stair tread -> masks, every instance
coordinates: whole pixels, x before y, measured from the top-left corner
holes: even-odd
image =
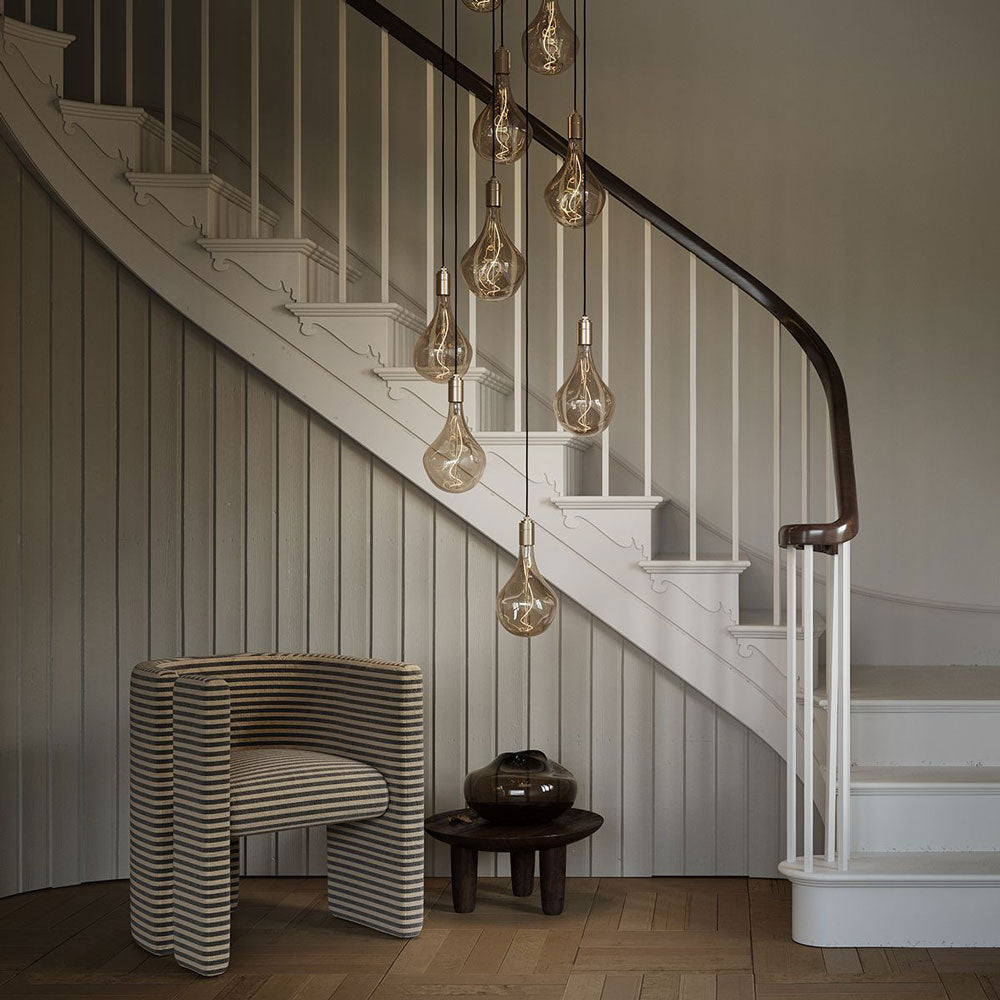
[[[859,879],[870,879],[889,882],[898,879],[932,882],[957,878],[974,882],[983,879],[1000,884],[1000,851],[994,852],[913,852],[865,853],[852,855],[848,871],[844,872],[820,857],[814,858],[814,872],[804,877],[842,881],[855,881]],[[783,862],[780,868],[785,874],[802,877],[804,868],[800,858],[792,862]]]
[[[852,700],[881,701],[1000,701],[1000,666],[934,666],[930,667],[853,667],[851,674]]]
[[[873,786],[882,785],[915,785],[1000,784],[1000,766],[954,766],[867,765],[853,767],[851,773],[852,787],[863,785]]]

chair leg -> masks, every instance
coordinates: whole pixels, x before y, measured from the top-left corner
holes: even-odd
[[[334,916],[372,928],[397,937],[415,937],[422,930],[424,897],[423,874],[423,832],[420,811],[410,816],[411,808],[402,815],[395,814],[391,805],[390,810],[378,818],[348,824],[327,826],[327,866],[329,910]]]
[[[240,881],[240,843],[239,838],[230,838],[230,910],[236,909],[239,901]]]

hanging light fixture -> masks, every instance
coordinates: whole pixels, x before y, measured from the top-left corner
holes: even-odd
[[[466,7],[475,12],[484,12],[491,11],[496,7],[502,5],[503,0],[463,0]]]
[[[469,288],[478,298],[486,300],[501,300],[511,297],[519,288],[525,272],[524,258],[504,228],[501,216],[502,197],[500,183],[496,175],[498,129],[493,128],[490,136],[491,176],[486,186],[486,214],[482,230],[476,240],[463,256],[461,263],[462,274]],[[488,111],[497,106],[497,82],[495,77],[493,97]],[[495,44],[496,28],[496,12],[493,17],[493,36]],[[501,27],[504,20],[501,12]]]
[[[513,96],[510,84],[511,57],[509,50],[502,45],[494,52],[494,98],[482,111],[477,118],[473,130],[473,144],[478,154],[484,158],[507,164],[515,162],[521,158],[531,140],[531,130],[528,122]]]
[[[546,186],[544,194],[545,202],[556,221],[567,228],[579,228],[590,223],[601,214],[606,200],[606,191],[589,168],[585,167],[584,140],[584,118],[575,111],[568,116],[567,150],[562,167]]]
[[[451,340],[433,358],[435,375],[441,371],[443,363],[450,357],[451,368],[448,374],[448,408],[444,428],[423,454],[423,464],[428,477],[439,488],[450,493],[461,493],[472,489],[481,479],[486,467],[486,455],[470,431],[464,413],[464,385],[462,375],[468,370],[471,350],[461,334],[451,311],[447,270],[443,265],[438,274],[438,312],[445,312],[451,324],[443,322],[436,328],[439,335],[450,332]],[[456,260],[458,249],[458,98],[457,71],[454,75],[453,111],[454,157],[453,163],[454,197],[453,210],[453,252]],[[445,0],[441,0],[442,32],[442,260],[445,254],[444,245],[445,216],[444,211],[445,179],[444,148],[444,108],[445,80],[443,63],[445,44]],[[457,0],[453,0],[455,60],[457,65],[458,41],[458,17]],[[464,357],[464,369],[460,364]]]
[[[554,409],[559,424],[566,430],[581,436],[590,436],[600,433],[609,426],[615,407],[615,399],[611,390],[602,379],[592,356],[592,325],[587,313],[587,282],[588,236],[586,226],[583,231],[582,315],[578,323],[577,354],[576,360],[567,378],[557,391],[554,402]],[[587,104],[587,57],[586,0],[583,0],[584,8],[583,75],[583,100],[585,113]],[[590,176],[589,171],[581,171],[581,204],[588,204]],[[586,151],[584,143],[580,151],[582,162],[586,163]],[[602,188],[601,205],[605,199]],[[581,144],[586,142],[581,135]]]
[[[498,620],[505,630],[514,635],[529,638],[543,634],[555,619],[558,609],[558,596],[538,570],[535,558],[535,525],[529,514],[529,420],[528,411],[530,360],[530,325],[529,290],[530,282],[526,280],[525,289],[523,406],[525,459],[524,482],[524,517],[519,523],[518,557],[513,573],[498,593],[496,606]],[[529,248],[529,228],[530,212],[525,212],[525,253]],[[525,189],[529,190],[529,161],[525,157]],[[526,66],[525,79],[525,100],[528,107],[528,79]],[[525,23],[528,18],[528,0],[525,0]]]
[[[557,0],[543,0],[534,20],[527,27],[522,37],[522,50],[528,66],[537,73],[551,76],[565,71],[575,59],[579,45],[578,37],[562,13]]]

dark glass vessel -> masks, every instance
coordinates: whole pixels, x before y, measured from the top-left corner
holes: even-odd
[[[500,754],[492,763],[469,774],[465,779],[464,792],[468,806],[483,817],[493,822],[508,825],[522,825],[550,821],[573,806],[577,790],[577,782],[570,771],[550,759],[541,750],[523,750]]]

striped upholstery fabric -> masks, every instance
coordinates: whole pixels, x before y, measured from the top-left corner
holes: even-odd
[[[223,971],[228,963],[229,913],[238,895],[238,835],[319,823],[328,823],[328,905],[334,915],[405,938],[420,933],[423,909],[423,712],[420,668],[411,665],[323,656],[268,654],[148,662],[134,668],[131,687],[131,921],[134,940],[152,954],[175,954],[179,963],[208,976]]]

